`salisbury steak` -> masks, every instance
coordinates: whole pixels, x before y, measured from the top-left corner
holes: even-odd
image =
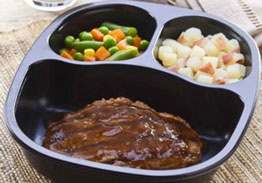
[[[201,150],[202,144],[198,134],[182,119],[167,113],[159,113],[145,104],[139,101],[133,102],[126,98],[115,98],[117,99],[102,100],[96,101],[79,111],[67,115],[60,121],[51,123],[48,128],[46,136],[44,140],[43,146],[51,150],[71,156],[94,161],[121,166],[148,169],[167,169],[185,167],[199,162],[201,158]]]

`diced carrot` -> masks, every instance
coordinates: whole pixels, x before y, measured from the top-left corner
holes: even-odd
[[[92,35],[95,40],[99,41],[103,41],[104,34],[102,33],[97,29],[93,29],[91,32]]]
[[[96,60],[96,58],[94,57],[84,57],[84,61],[89,62],[97,61]]]
[[[62,52],[61,50],[60,56],[61,56],[68,59],[73,59],[73,56],[71,55],[70,54],[67,50],[63,50]]]
[[[110,33],[109,31],[109,35],[113,36],[117,41],[118,42],[125,38],[125,36],[124,32],[120,29],[114,29],[116,30],[112,30]]]
[[[138,48],[140,47],[141,39],[141,37],[137,36],[136,35],[133,39],[133,45]]]
[[[97,60],[101,60],[100,61],[104,60],[110,56],[111,55],[109,51],[104,47],[103,46],[101,47],[97,50],[95,55]]]
[[[127,48],[128,45],[125,39],[123,40],[121,40],[117,45],[117,46],[119,50],[123,50]]]

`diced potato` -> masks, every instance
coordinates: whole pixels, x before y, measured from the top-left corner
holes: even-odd
[[[165,39],[162,43],[163,46],[168,46],[172,48],[174,52],[177,52],[178,48],[178,47],[182,46],[180,43],[173,39]]]
[[[224,51],[220,51],[217,56],[220,57],[222,57],[226,54],[228,53]]]
[[[174,72],[177,72],[180,68],[184,68],[185,66],[185,59],[181,58],[177,59],[177,62],[173,65],[170,67],[168,67],[168,69]]]
[[[208,40],[210,41],[207,41],[205,45],[204,44],[203,48],[208,56],[217,56],[219,52],[219,51],[212,41]]]
[[[199,58],[195,57],[191,57],[187,60],[186,65],[186,66],[192,68],[193,71],[196,72],[197,72],[202,65],[202,60]]]
[[[216,57],[206,56],[202,58],[203,62],[203,65],[205,65],[209,63],[212,65],[213,69],[216,69],[218,66],[218,58]]]
[[[191,68],[189,67],[185,68],[181,68],[178,70],[178,74],[179,73],[192,79],[193,79],[193,72]]]
[[[204,47],[204,46],[208,41],[208,39],[207,38],[203,38],[199,40],[194,43],[194,45],[196,45],[202,48]]]
[[[190,56],[191,57],[196,57],[200,58],[204,56],[205,56],[206,52],[205,54],[205,50],[200,47],[196,45],[192,48],[192,50]]]
[[[200,71],[195,75],[195,80],[202,83],[211,84],[213,83],[213,77],[207,74]]]
[[[158,56],[164,66],[170,70],[181,74],[202,83],[213,84],[222,84],[233,83],[238,81],[244,78],[246,74],[246,68],[244,65],[245,59],[244,55],[240,51],[240,47],[239,42],[235,39],[230,40],[222,33],[217,33],[213,35],[203,36],[200,29],[193,27],[186,30],[180,34],[178,40],[172,39],[166,39],[162,42],[162,46],[159,48]]]
[[[246,72],[246,70],[245,66],[244,66],[240,64],[236,63],[237,64],[234,64],[227,66],[226,70],[228,75],[228,78],[231,79],[239,79],[245,76]]]
[[[239,43],[236,39],[232,39],[228,41],[226,45],[226,51],[229,52],[239,52],[240,51],[240,47]]]
[[[182,45],[178,47],[176,52],[178,56],[178,58],[188,58],[190,56],[191,52],[191,48],[187,47],[189,46],[184,46]]]
[[[207,35],[206,38],[207,40],[211,40],[213,36],[211,35]]]
[[[226,79],[227,77],[227,73],[224,69],[220,68],[218,69],[216,69],[214,75],[214,79],[217,80]]]
[[[224,65],[234,64],[235,63],[233,59],[233,53],[229,53],[225,54],[222,58]]]
[[[185,67],[186,63],[186,60],[183,58],[178,58],[177,63],[178,64],[176,64],[178,69],[181,68]]]
[[[217,56],[218,56],[218,66],[216,67],[220,68],[224,68],[225,66],[223,60],[223,56],[228,53],[224,52],[225,51],[220,51]]]
[[[223,60],[220,56],[218,59],[218,64],[217,68],[220,68],[225,69],[226,67],[223,62]]]
[[[167,46],[161,46],[158,51],[158,58],[162,61],[164,57],[164,54],[167,53],[173,53],[173,49],[171,47]]]
[[[211,63],[208,63],[203,65],[198,69],[201,71],[207,73],[211,75],[213,75],[215,71]]]
[[[227,79],[226,82],[226,84],[230,84],[235,83],[241,80],[239,79]]]
[[[225,50],[227,42],[228,42],[228,39],[226,37],[223,33],[218,33],[214,35],[213,35],[211,39],[211,40],[217,48],[217,49],[221,51],[224,50]]]
[[[169,67],[175,65],[177,62],[177,57],[176,53],[164,53],[163,55],[162,62],[165,67]]]
[[[203,36],[201,30],[197,28],[193,27],[186,30],[186,31],[181,34],[178,40],[180,43],[191,47],[192,46],[193,46],[195,42],[203,38]]]
[[[240,53],[236,53],[234,52],[232,56],[233,57],[233,61],[236,63],[237,62],[241,62],[239,63],[244,62],[244,55]]]

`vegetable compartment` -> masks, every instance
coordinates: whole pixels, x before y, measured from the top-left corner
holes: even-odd
[[[117,5],[109,5],[101,7],[93,8],[88,8],[66,18],[62,24],[54,32],[51,36],[49,42],[51,48],[58,54],[61,50],[61,49],[65,47],[64,41],[67,36],[71,35],[75,37],[79,37],[85,39],[85,45],[80,43],[75,43],[75,47],[79,51],[86,46],[92,48],[96,50],[100,47],[101,48],[103,45],[99,43],[104,40],[99,40],[103,32],[107,37],[111,35],[115,36],[116,40],[124,33],[126,34],[127,42],[129,42],[129,38],[133,36],[135,42],[129,45],[135,46],[136,38],[134,34],[138,33],[139,37],[137,38],[147,40],[147,44],[151,39],[153,35],[156,28],[156,22],[154,18],[145,10],[135,7],[136,6],[121,5],[115,4]],[[121,53],[125,51],[121,51],[120,56],[117,54],[108,58],[110,60],[127,58],[132,57],[133,52],[127,53]],[[116,51],[108,49],[107,51],[100,49],[98,54],[98,60],[105,59],[105,53],[112,55]],[[89,36],[88,30],[94,36],[96,37],[96,40],[91,43],[92,41],[88,40]],[[111,44],[108,40],[104,45],[105,48],[107,48],[110,43]],[[109,31],[103,29],[108,28],[111,30],[110,35],[105,33]],[[69,43],[68,44],[72,42],[72,38],[65,41]],[[79,60],[81,55],[80,54],[74,59]],[[143,46],[142,43],[140,49],[143,50]],[[60,54],[68,57],[65,53]],[[121,47],[120,42],[118,47]],[[104,42],[107,40],[106,38]],[[84,33],[82,32],[87,31]],[[129,54],[130,56],[126,55]]]

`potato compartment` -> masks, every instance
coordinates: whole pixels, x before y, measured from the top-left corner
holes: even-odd
[[[105,64],[103,65],[76,65],[60,62],[56,60],[46,60],[33,64],[26,75],[16,103],[15,115],[19,126],[26,135],[32,140],[41,145],[49,121],[61,118],[65,113],[79,109],[87,104],[99,99],[123,96],[135,100],[139,100],[147,104],[160,112],[167,112],[183,117],[200,135],[204,142],[204,148],[202,161],[209,159],[222,150],[222,148],[226,145],[235,129],[243,110],[244,105],[237,94],[223,89],[215,89],[203,87],[191,84],[175,76],[156,70],[137,66]]]
[[[164,67],[159,59],[157,55],[159,46],[162,44],[163,40],[169,38],[177,40],[180,34],[189,28],[194,27],[199,28],[204,36],[204,37],[218,33],[222,33],[229,39],[235,39],[239,41],[241,52],[245,57],[246,75],[244,79],[250,74],[252,68],[252,64],[251,51],[249,45],[245,39],[239,34],[234,30],[225,24],[217,20],[210,18],[202,16],[184,16],[182,17],[176,18],[165,23],[164,27],[161,33],[155,49],[154,50],[156,60],[158,60],[159,64]]]
[[[82,31],[87,30],[91,30],[92,28],[100,26],[103,22],[107,21],[122,25],[136,27],[141,37],[150,41],[153,35],[156,28],[156,20],[147,11],[137,7],[128,5],[118,4],[113,5],[105,5],[88,7],[85,9],[75,13],[66,18],[62,23],[51,35],[49,40],[49,44],[52,50],[58,53],[60,49],[64,48],[64,40],[65,36],[70,35],[76,36]]]

